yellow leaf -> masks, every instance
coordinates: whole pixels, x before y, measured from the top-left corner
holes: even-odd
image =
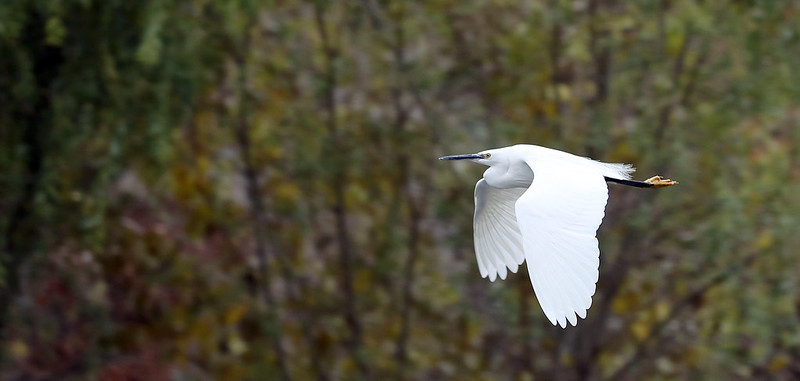
[[[556,103],[551,101],[547,101],[543,104],[542,108],[546,116],[550,118],[557,116],[558,112],[557,111]]]
[[[239,335],[231,335],[228,340],[228,346],[232,354],[238,356],[242,354],[247,351],[247,344],[243,341]]]
[[[566,366],[572,366],[574,363],[574,357],[570,354],[565,354],[561,356],[561,363]]]
[[[208,157],[204,156],[198,156],[197,155],[196,160],[197,169],[200,174],[207,174],[209,171],[211,162],[210,161]]]
[[[225,325],[233,325],[240,321],[248,309],[246,305],[240,304],[229,309],[225,314]]]
[[[632,333],[638,340],[642,340],[649,336],[650,328],[649,324],[645,321],[640,320],[636,322],[631,325],[630,329]]]
[[[358,271],[355,276],[353,283],[353,288],[354,286],[355,291],[365,291],[373,287],[372,274],[368,271]]]
[[[559,84],[557,88],[558,99],[562,101],[569,101],[571,98],[571,91],[569,86],[563,84]]]
[[[791,362],[789,358],[786,354],[780,354],[774,358],[770,363],[769,368],[771,372],[777,372],[782,370],[788,366]]]
[[[274,191],[275,197],[277,202],[282,203],[287,203],[292,204],[296,203],[298,199],[300,194],[300,190],[296,184],[289,182],[281,182],[275,186]]]
[[[684,354],[684,358],[687,364],[691,366],[696,366],[703,363],[706,359],[711,351],[709,347],[703,345],[699,345],[691,348]]]
[[[18,340],[14,340],[9,345],[8,350],[12,357],[19,360],[24,358],[28,356],[30,352],[28,347],[25,342]]]
[[[773,235],[769,232],[767,231],[763,231],[759,236],[756,242],[757,248],[760,249],[765,249],[771,247],[773,244]]]
[[[662,320],[666,318],[670,312],[670,308],[668,303],[663,301],[658,303],[657,303],[655,307],[655,313],[656,317],[658,320]]]
[[[612,307],[617,314],[624,314],[630,311],[635,308],[639,305],[639,297],[637,293],[631,292],[624,292],[614,299]]]

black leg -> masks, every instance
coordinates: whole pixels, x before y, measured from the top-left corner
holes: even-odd
[[[642,181],[629,180],[619,179],[608,177],[606,175],[605,180],[608,182],[612,182],[634,187],[645,188],[653,187],[655,185],[654,184]]]

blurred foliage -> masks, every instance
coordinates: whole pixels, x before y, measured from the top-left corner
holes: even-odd
[[[2,379],[52,379],[156,380],[161,379],[514,379],[797,379],[800,375],[798,220],[800,213],[800,3],[793,1],[594,0],[510,1],[405,1],[40,0],[0,1],[0,206]],[[492,284],[478,277],[471,241],[472,188],[482,168],[435,161],[435,157],[524,142],[554,147],[605,161],[634,163],[643,179],[657,173],[679,180],[681,186],[654,192],[613,186],[600,238],[602,255],[599,288],[586,320],[567,330],[551,326],[539,309],[524,271]]]

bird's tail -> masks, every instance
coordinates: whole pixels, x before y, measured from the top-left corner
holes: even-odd
[[[601,166],[604,177],[605,176],[613,178],[627,180],[631,179],[631,174],[635,172],[635,168],[631,164],[615,163],[610,163],[598,162]]]

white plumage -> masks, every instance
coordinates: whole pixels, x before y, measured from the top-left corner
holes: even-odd
[[[604,216],[604,210],[608,197],[607,178],[628,180],[635,168],[626,164],[609,164],[535,145],[517,145],[468,155],[443,156],[447,160],[467,159],[489,166],[475,187],[474,241],[478,265],[481,275],[493,281],[497,278],[505,279],[508,271],[515,272],[522,263],[526,261],[531,282],[542,309],[552,324],[566,327],[567,322],[576,326],[578,317],[583,318],[591,305],[599,273],[599,251],[596,232]]]

